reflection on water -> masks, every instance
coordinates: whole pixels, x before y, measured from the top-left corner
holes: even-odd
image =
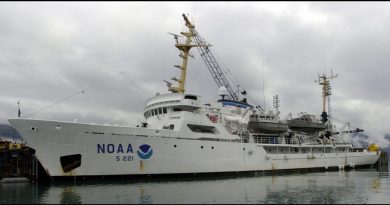
[[[16,183],[0,183],[0,204],[10,203],[15,204],[37,203],[38,203],[37,190],[36,184],[28,182],[20,182]]]
[[[221,179],[195,179],[183,181],[148,181],[144,182],[124,181],[91,181],[62,183],[56,182],[48,185],[28,183],[18,184],[0,184],[0,203],[61,203],[65,204],[94,203],[135,203],[140,204],[163,203],[267,203],[303,203],[307,204],[320,203],[388,203],[390,195],[390,182],[388,172],[379,172],[374,169],[339,171],[271,176],[237,177]]]
[[[152,198],[151,196],[145,193],[143,186],[140,186],[140,198],[139,202],[142,204],[149,204],[153,203]]]
[[[60,198],[60,203],[65,204],[80,204],[82,202],[81,199],[80,195],[76,192],[75,191],[75,187],[73,186],[66,186],[68,187],[64,187],[61,193]]]

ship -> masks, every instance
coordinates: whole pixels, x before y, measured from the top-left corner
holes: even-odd
[[[190,49],[196,47],[208,53],[208,45],[193,42],[199,37],[194,26],[183,13],[186,31],[180,33],[186,38],[181,41],[175,36],[176,42],[175,47],[179,50],[182,63],[178,65],[180,77],[171,79],[178,82],[176,86],[166,80],[169,92],[162,94],[158,93],[146,101],[143,113],[145,120],[141,125],[136,127],[25,118],[21,117],[8,120],[21,135],[27,145],[36,150],[35,155],[50,179],[119,176],[128,176],[132,177],[147,176],[193,175],[208,174],[253,173],[284,170],[315,169],[324,170],[333,168],[340,169],[372,165],[379,159],[380,151],[376,145],[363,149],[355,149],[350,141],[342,139],[337,139],[337,135],[331,136],[337,140],[326,140],[325,131],[320,131],[314,134],[293,132],[289,129],[270,133],[259,129],[248,129],[248,125],[256,115],[254,111],[255,107],[246,101],[228,97],[227,92],[230,88],[220,87],[219,100],[209,103],[204,103],[201,96],[186,92],[185,86],[187,65],[190,55]]]

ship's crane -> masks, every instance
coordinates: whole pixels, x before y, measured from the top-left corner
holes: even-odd
[[[226,99],[238,101],[239,99],[237,95],[234,91],[232,87],[224,74],[222,69],[208,46],[204,47],[198,47],[198,50],[203,60],[211,74],[218,87],[224,87],[228,90],[228,95],[226,97]],[[203,45],[207,45],[207,43],[197,32],[197,34],[194,38],[195,42],[198,44]]]
[[[340,133],[353,133],[364,132],[364,130],[362,129],[357,128],[354,130],[349,130],[343,131]],[[335,132],[332,134],[338,134],[341,132]]]
[[[200,36],[198,32],[193,28],[195,28],[190,22],[187,17],[183,14],[184,19],[186,22],[186,24],[191,25],[193,30],[195,34],[193,38],[198,46],[197,46],[199,53],[211,74],[218,87],[224,87],[226,88],[228,92],[227,96],[225,96],[225,99],[230,100],[238,101],[239,100],[238,96],[234,91],[228,80],[225,75],[222,68],[214,56],[209,47],[212,46],[208,43],[207,43],[205,39]]]
[[[171,82],[165,81],[170,91],[176,93],[184,93],[185,91],[184,85],[185,85],[187,63],[188,59],[188,56],[193,57],[188,51],[193,47],[197,47],[199,52],[202,59],[206,65],[218,87],[220,88],[224,87],[227,91],[226,95],[224,95],[224,100],[241,101],[241,103],[247,104],[250,108],[253,106],[248,104],[246,98],[240,100],[239,97],[240,91],[242,95],[247,95],[247,92],[243,89],[239,90],[239,85],[236,86],[238,87],[237,92],[234,91],[232,86],[229,82],[225,74],[224,69],[217,61],[210,49],[212,45],[206,42],[206,40],[200,36],[198,32],[195,30],[195,26],[190,22],[185,14],[182,14],[185,21],[185,25],[188,29],[188,32],[181,32],[182,36],[176,34],[170,33],[169,34],[173,35],[176,42],[176,46],[180,51],[180,55],[183,59],[182,65],[175,65],[175,67],[179,68],[181,71],[180,79],[175,77],[170,79],[178,82],[178,86],[174,87]],[[179,40],[179,37],[186,37],[185,43],[181,43]],[[261,106],[256,106],[256,108],[262,112]]]
[[[350,128],[350,126],[349,122],[344,122],[335,118],[333,118],[331,119],[339,122],[344,124],[335,132],[332,132],[332,134],[336,134],[353,133],[364,132],[364,130],[359,128],[353,129]],[[344,130],[344,129],[348,127],[348,130]]]

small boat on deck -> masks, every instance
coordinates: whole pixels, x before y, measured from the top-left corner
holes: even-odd
[[[313,133],[325,130],[327,128],[325,123],[321,123],[315,116],[315,115],[304,113],[300,113],[298,117],[297,118],[293,118],[289,120],[287,120],[287,124],[290,130],[301,132],[308,133]]]
[[[250,131],[269,134],[274,134],[283,133],[287,131],[288,131],[288,126],[287,124],[280,121],[278,115],[274,113],[270,111],[266,113],[254,113],[250,116],[248,124],[248,128]]]

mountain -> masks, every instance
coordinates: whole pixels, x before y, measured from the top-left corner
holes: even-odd
[[[18,140],[22,140],[21,136],[11,125],[5,124],[0,124],[0,138],[4,139],[5,138]]]

